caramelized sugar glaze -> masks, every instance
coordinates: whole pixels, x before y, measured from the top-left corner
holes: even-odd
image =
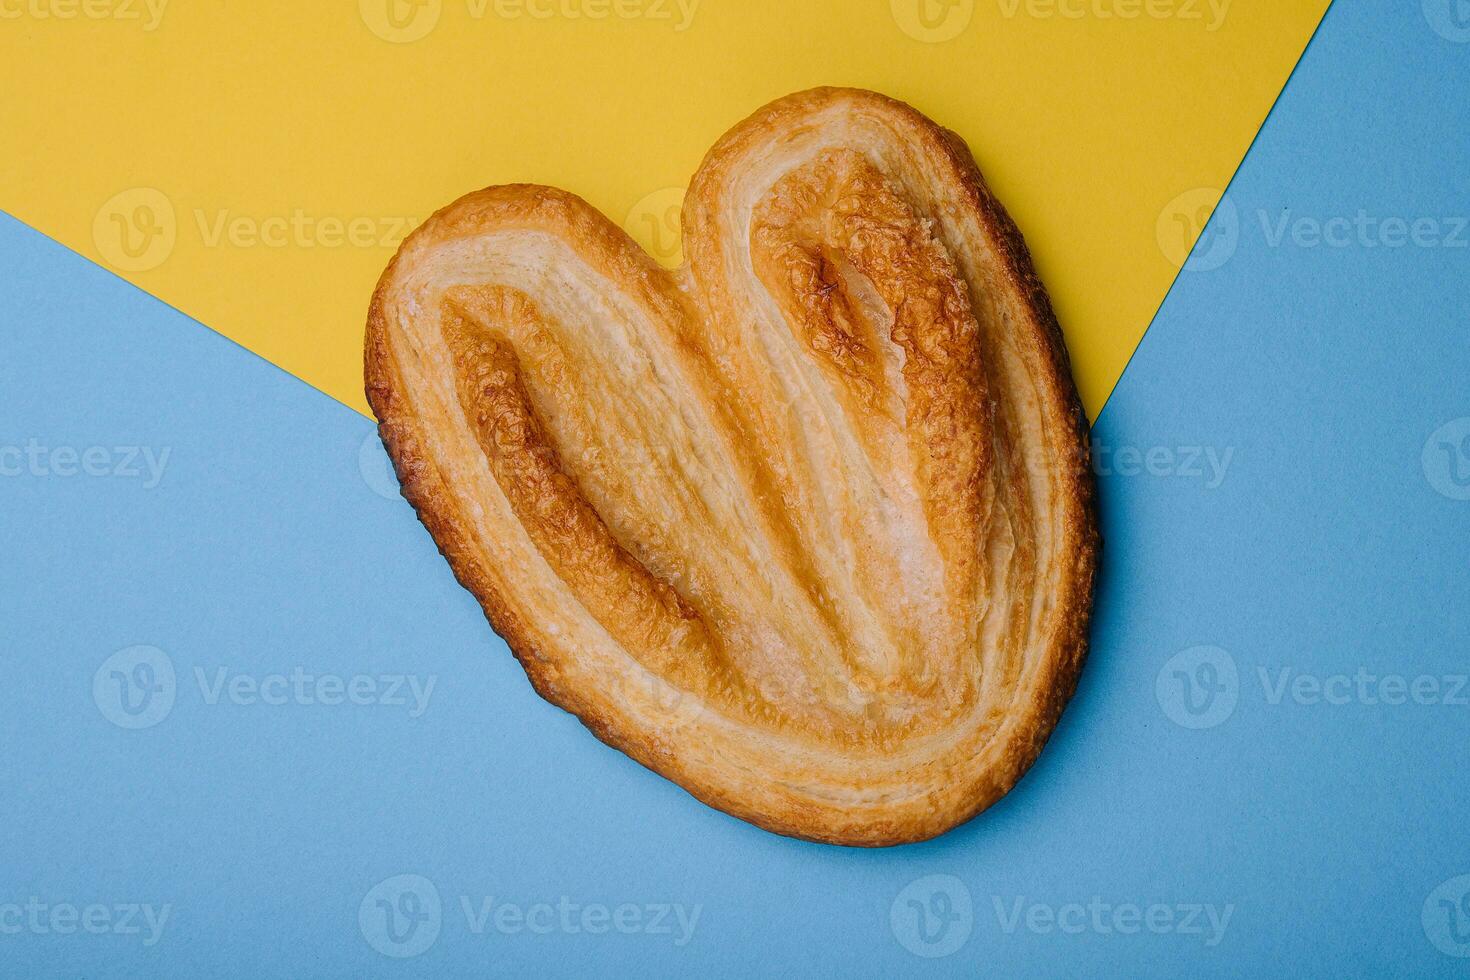
[[[1084,653],[1097,543],[1083,423],[1058,330],[1020,239],[957,139],[904,105],[867,92],[825,89],[789,97],[763,109],[717,143],[693,180],[683,213],[686,266],[665,271],[597,211],[569,193],[528,185],[487,188],[446,207],[409,239],[382,278],[371,309],[367,342],[368,394],[408,498],[544,697],[576,713],[597,735],[715,806],[777,832],[838,843],[880,845],[934,837],[1003,796],[1035,758],[1073,689]]]

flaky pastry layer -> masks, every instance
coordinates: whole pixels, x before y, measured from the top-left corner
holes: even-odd
[[[374,293],[366,337],[367,394],[408,499],[542,696],[575,714],[600,738],[722,810],[781,834],[872,847],[931,838],[976,814],[1006,793],[1034,761],[1073,691],[1085,653],[1097,544],[1085,428],[1059,329],[1019,233],[990,193],[963,142],[907,106],[871,92],[822,88],[778,100],[737,126],[713,147],[693,179],[683,206],[684,267],[666,271],[598,211],[567,192],[528,184],[485,188],[442,209],[405,241]]]

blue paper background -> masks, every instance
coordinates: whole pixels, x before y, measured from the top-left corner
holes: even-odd
[[[1456,479],[1470,471],[1470,233],[1461,224],[1470,211],[1470,56],[1448,4],[1339,0],[1328,16],[1196,253],[1212,259],[1182,274],[1097,425],[1106,549],[1092,655],[1076,699],[1032,775],[983,817],[931,843],[869,853],[784,840],[717,813],[593,739],[574,719],[538,699],[401,498],[384,494],[385,463],[366,420],[10,219],[0,217],[0,447],[41,446],[169,451],[162,478],[56,474],[57,456],[0,477],[0,609],[6,670],[0,712],[0,976],[348,976],[710,974],[1037,976],[1466,975],[1470,964],[1470,860],[1470,688],[1444,704],[1470,667],[1470,504]],[[433,675],[428,707],[208,702],[194,675],[236,674]],[[634,934],[469,928],[459,900],[641,907]],[[137,644],[161,649],[176,672],[173,708],[151,728],[119,727],[104,660]],[[410,959],[382,933],[374,886],[399,874],[423,876],[443,902],[435,941]],[[32,899],[45,904],[170,904],[162,935],[63,933],[17,918]],[[1435,703],[1384,704],[1381,684],[1336,704],[1292,695],[1292,678],[1358,674],[1441,677]],[[700,907],[691,937],[648,933],[650,904]],[[1311,225],[1361,213],[1380,229],[1342,245],[1312,241]],[[1119,934],[1113,909],[1176,907],[1168,931]],[[1231,910],[1221,935],[1180,929],[1193,904]],[[1078,924],[1069,903],[1109,907],[1077,933],[1044,927],[1046,910]],[[1383,218],[1434,221],[1434,232],[1394,247]],[[1044,909],[1007,930],[1016,902]]]

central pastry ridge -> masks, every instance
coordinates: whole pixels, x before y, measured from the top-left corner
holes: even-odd
[[[665,270],[603,215],[570,193],[534,185],[491,186],[448,205],[408,238],[381,279],[370,310],[366,346],[367,393],[406,496],[543,697],[577,715],[598,737],[718,808],[780,834],[872,847],[935,837],[1003,797],[1037,757],[1074,688],[1085,653],[1097,545],[1085,430],[1059,329],[1018,232],[988,190],[962,141],[903,104],[858,89],[819,89],[764,107],[717,142],[690,183],[682,214],[685,265]]]

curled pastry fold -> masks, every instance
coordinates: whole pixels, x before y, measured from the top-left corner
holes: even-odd
[[[366,331],[367,392],[407,497],[543,696],[577,715],[596,735],[715,807],[779,833],[844,844],[885,845],[934,837],[1000,799],[1034,761],[1072,691],[1084,656],[1097,544],[1084,426],[1060,333],[1022,242],[959,139],[905,105],[866,91],[821,88],[766,106],[717,142],[694,177],[683,208],[684,267],[665,271],[599,212],[565,191],[530,185],[488,187],[442,209],[405,242],[377,286]]]

